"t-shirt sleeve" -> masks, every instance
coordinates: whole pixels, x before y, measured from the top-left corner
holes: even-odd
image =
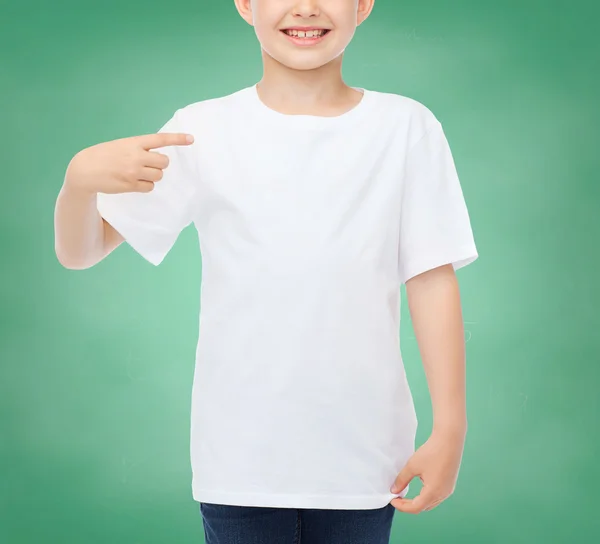
[[[433,119],[425,133],[407,152],[405,176],[403,181],[400,226],[399,267],[402,284],[419,274],[443,265],[452,264],[455,270],[473,262],[478,256],[467,208],[451,151],[441,124],[437,119]]]
[[[153,265],[159,265],[173,245],[181,231],[193,221],[197,180],[193,152],[194,144],[186,146],[168,146],[151,150],[168,156],[169,164],[163,171],[163,178],[155,184],[153,190],[147,193],[134,192],[130,193],[108,194],[98,193],[97,198],[97,207],[101,216],[118,231],[132,248]],[[189,133],[182,124],[180,118],[181,110],[178,110],[158,132],[181,133]]]

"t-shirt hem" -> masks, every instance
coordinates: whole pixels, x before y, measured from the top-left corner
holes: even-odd
[[[131,247],[142,257],[147,261],[157,267],[163,261],[165,254],[163,252],[151,251],[150,244],[146,242],[143,235],[140,235],[139,230],[137,234],[131,226],[130,220],[121,216],[117,213],[113,213],[110,208],[106,208],[103,201],[98,197],[97,207],[101,217],[111,225],[124,239],[127,244]]]
[[[468,265],[475,261],[478,257],[478,251],[474,245],[468,245],[451,252],[433,252],[418,259],[412,261],[404,265],[405,275],[400,282],[405,283],[411,278],[425,272],[447,264],[452,264],[455,271]]]
[[[407,496],[409,485],[399,494],[368,495],[356,496],[285,494],[229,492],[198,488],[193,489],[193,499],[198,502],[216,504],[240,506],[317,509],[364,510],[384,508],[393,499]]]

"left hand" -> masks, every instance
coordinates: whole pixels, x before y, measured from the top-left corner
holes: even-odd
[[[420,494],[412,499],[400,498],[393,499],[389,502],[398,510],[402,512],[415,514],[433,509],[452,494],[455,488],[463,452],[465,437],[465,432],[438,432],[434,431],[426,442],[413,454],[395,480],[395,489],[391,489],[393,493],[398,493],[404,489],[415,476],[419,477],[423,484]]]

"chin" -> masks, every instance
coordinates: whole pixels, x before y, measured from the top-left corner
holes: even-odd
[[[291,69],[299,71],[306,71],[315,70],[320,68],[326,65],[331,61],[323,62],[314,62],[316,61],[311,62],[307,61],[303,62],[295,62],[289,61],[291,62],[277,60],[282,64]]]
[[[320,55],[302,54],[283,54],[279,54],[271,50],[262,47],[264,53],[279,63],[291,69],[302,71],[315,70],[324,66],[338,58],[343,52],[343,50],[337,55],[333,57]]]

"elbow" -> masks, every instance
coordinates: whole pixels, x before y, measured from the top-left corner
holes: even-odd
[[[58,261],[65,269],[72,270],[84,270],[90,268],[94,264],[88,262],[83,259],[77,259],[70,256],[65,255],[58,247],[55,247],[55,254]]]

